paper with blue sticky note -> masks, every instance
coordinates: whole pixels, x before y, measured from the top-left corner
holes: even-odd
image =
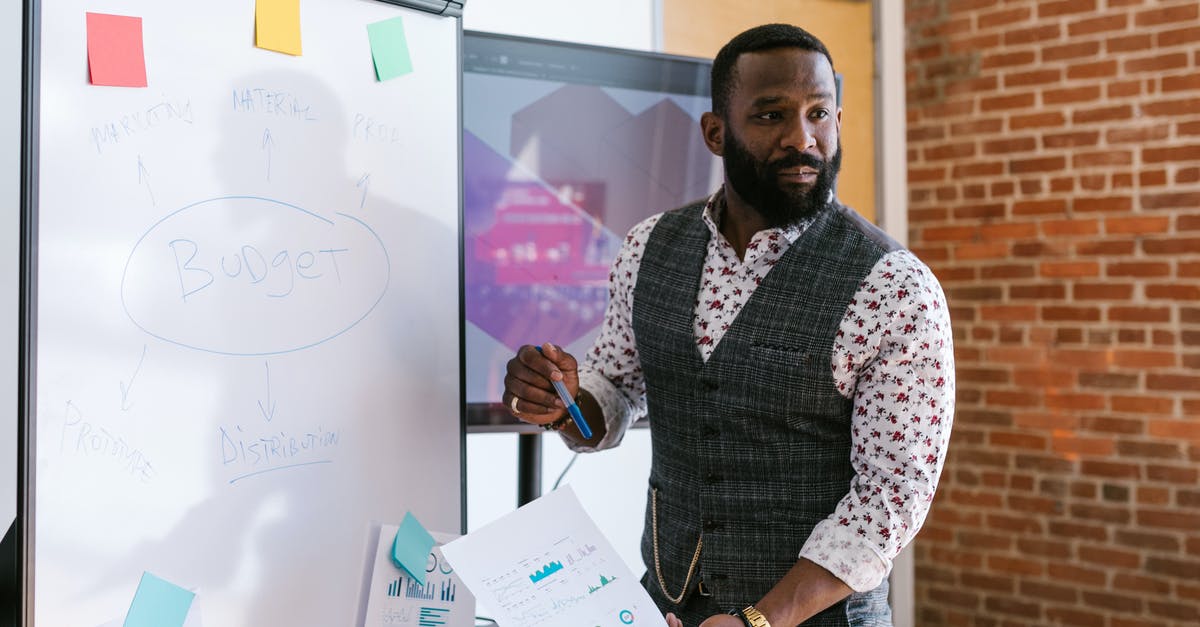
[[[196,594],[190,591],[145,571],[142,576],[122,627],[183,627]]]
[[[439,551],[442,544],[455,539],[456,535],[430,532],[436,543],[422,559],[419,570],[424,576],[424,584],[419,583],[408,572],[395,564],[392,547],[401,527],[396,525],[382,525],[378,535],[378,542],[373,551],[374,559],[367,582],[368,590],[366,607],[362,608],[358,623],[360,627],[377,627],[400,625],[430,625],[440,627],[473,627],[476,608],[475,599]]]
[[[392,557],[396,565],[404,569],[421,585],[425,585],[426,567],[428,556],[435,543],[435,539],[409,511],[405,516],[394,537],[392,549]]]

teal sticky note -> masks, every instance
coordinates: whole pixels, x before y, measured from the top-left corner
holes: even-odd
[[[144,572],[122,627],[182,627],[186,619],[195,594],[148,572]]]
[[[403,21],[400,16],[371,24],[367,26],[371,50],[378,81],[385,81],[412,72],[413,68],[407,44]]]
[[[393,561],[400,567],[407,571],[409,575],[421,585],[425,584],[426,567],[429,555],[435,543],[434,539],[414,516],[408,511],[398,530],[393,543]]]

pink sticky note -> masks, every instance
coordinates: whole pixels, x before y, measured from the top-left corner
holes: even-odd
[[[90,80],[93,85],[136,87],[146,87],[147,83],[142,36],[142,18],[136,17],[90,13],[86,13],[88,59]]]

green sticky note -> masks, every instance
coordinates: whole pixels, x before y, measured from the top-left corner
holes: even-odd
[[[421,585],[425,585],[426,567],[429,555],[435,543],[434,538],[409,511],[400,525],[394,540],[392,556],[395,563],[406,571],[415,580]]]
[[[144,572],[122,627],[182,627],[186,619],[194,597],[194,593],[159,578],[148,572]]]
[[[403,21],[401,17],[397,17],[367,25],[367,28],[377,79],[383,81],[409,73],[413,70],[406,39]]]

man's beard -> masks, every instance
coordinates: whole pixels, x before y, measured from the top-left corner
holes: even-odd
[[[770,227],[777,228],[796,224],[821,212],[830,205],[832,189],[840,168],[842,153],[840,142],[833,157],[828,161],[789,148],[787,155],[774,161],[764,163],[755,159],[729,128],[726,128],[723,160],[726,174],[735,192],[761,215]],[[792,185],[782,185],[778,176],[780,171],[807,165],[817,170],[816,180],[807,191]]]

